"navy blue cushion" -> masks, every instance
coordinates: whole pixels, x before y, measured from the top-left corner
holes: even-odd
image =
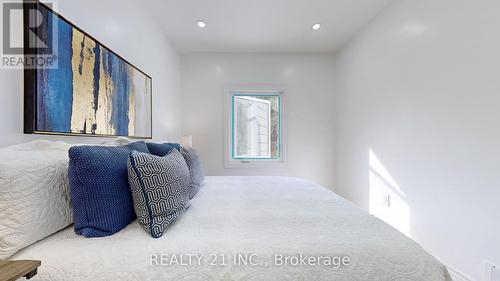
[[[178,149],[176,150],[180,151],[180,145],[176,143],[153,143],[149,142],[147,143],[146,143],[149,150],[151,154],[162,157],[170,153],[173,149]]]
[[[197,193],[204,182],[204,173],[201,161],[197,153],[193,148],[189,148],[181,147],[180,151],[184,158],[189,169],[191,181],[190,182],[190,186],[188,190],[189,196],[191,200]]]
[[[104,146],[74,146],[69,149],[69,179],[71,200],[74,217],[74,228],[76,233],[88,237],[99,237],[111,235],[119,231],[135,219],[135,215],[127,172],[127,163],[130,152],[135,150],[141,152],[150,153],[144,142],[136,142],[123,146],[110,147]]]

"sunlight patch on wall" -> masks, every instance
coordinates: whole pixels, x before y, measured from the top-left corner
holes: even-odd
[[[379,159],[374,152],[370,148],[369,153],[369,209],[370,213],[384,221],[408,236],[410,235],[410,208],[405,199],[406,196],[392,176]]]

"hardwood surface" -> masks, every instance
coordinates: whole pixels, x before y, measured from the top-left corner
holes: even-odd
[[[4,260],[0,260],[0,281],[13,281],[25,276],[28,280],[37,274],[37,268],[41,265],[41,261],[35,260],[24,260],[14,261]]]

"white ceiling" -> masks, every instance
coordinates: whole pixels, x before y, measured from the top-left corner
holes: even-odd
[[[200,52],[204,51],[219,52],[333,52],[339,48],[374,17],[390,0],[151,0],[146,2],[150,11],[163,28],[168,38],[180,52]],[[312,23],[320,22],[322,26],[320,30],[315,32],[311,30]],[[208,25],[203,30],[196,25],[197,20],[204,20]]]

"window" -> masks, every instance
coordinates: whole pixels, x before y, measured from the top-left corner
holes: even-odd
[[[276,163],[282,161],[282,115],[281,92],[269,91],[232,91],[230,97],[230,119],[228,131],[230,138],[228,142],[228,164],[246,164],[251,163],[255,164],[272,163]]]

